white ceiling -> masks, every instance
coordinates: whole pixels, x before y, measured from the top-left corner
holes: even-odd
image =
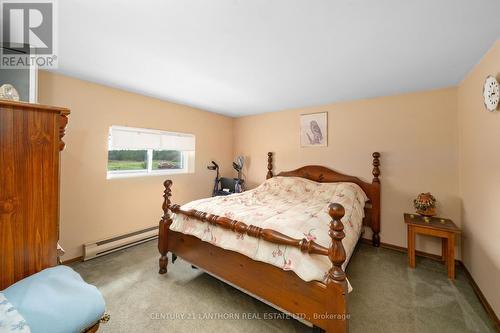
[[[335,102],[438,88],[457,85],[500,36],[500,0],[420,0],[416,1],[384,0],[172,0],[165,1],[141,0],[60,0],[59,9],[59,73],[232,116],[239,116]]]

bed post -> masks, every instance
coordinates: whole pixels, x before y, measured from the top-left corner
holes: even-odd
[[[372,229],[373,233],[372,238],[372,245],[376,247],[380,247],[380,235],[379,237],[380,229],[380,179],[379,181],[380,171],[379,167],[380,165],[380,153],[375,151],[372,155],[373,159],[373,169],[372,173],[374,177],[372,183],[375,187],[374,197],[372,201],[372,205],[374,208],[372,211]]]
[[[329,320],[326,329],[326,333],[344,333],[348,331],[346,299],[348,290],[346,275],[342,268],[342,266],[346,259],[346,254],[341,240],[345,237],[343,222],[342,224],[341,220],[345,213],[344,206],[333,202],[329,207],[329,214],[332,219],[330,226],[329,234],[332,240],[331,246],[329,249],[329,258],[333,267],[329,270],[326,281],[327,288],[326,297],[326,309]]]
[[[269,179],[273,177],[273,171],[272,173],[273,165],[273,154],[272,152],[268,152],[268,162],[267,167],[268,171],[267,174],[266,179]]]
[[[159,228],[158,249],[161,255],[159,262],[159,274],[163,274],[167,273],[168,257],[167,258],[168,246],[168,236],[169,228],[172,222],[171,216],[169,211],[171,202],[170,200],[171,194],[171,187],[173,183],[171,180],[167,180],[163,183],[165,188],[163,197],[164,197],[162,208],[164,213],[159,223]]]

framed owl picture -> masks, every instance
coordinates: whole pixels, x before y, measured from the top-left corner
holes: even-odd
[[[328,128],[327,124],[328,112],[322,112],[320,113],[304,114],[300,115],[300,135],[301,147],[327,147],[328,143]]]

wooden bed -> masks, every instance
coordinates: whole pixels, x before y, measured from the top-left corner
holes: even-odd
[[[333,203],[328,207],[331,220],[329,234],[332,240],[330,248],[323,247],[311,240],[291,238],[274,230],[262,228],[231,219],[194,210],[185,211],[170,201],[172,181],[166,179],[162,209],[164,214],[159,224],[159,235],[158,248],[161,255],[159,260],[160,274],[167,273],[168,251],[215,276],[272,304],[284,311],[297,316],[324,330],[328,333],[348,331],[347,294],[347,284],[346,275],[342,268],[346,255],[342,242],[345,235],[343,231],[344,227],[341,219],[344,215],[344,208],[339,204]],[[305,253],[328,256],[332,264],[325,283],[318,281],[307,282],[301,279],[292,271],[286,271],[272,265],[252,259],[242,254],[220,248],[193,236],[169,230],[172,223],[170,212],[186,215],[203,223],[209,223],[237,233],[241,233],[273,243],[298,248]],[[380,245],[380,187],[379,152],[374,152],[373,157],[373,179],[371,183],[365,182],[356,177],[342,174],[322,166],[306,166],[292,171],[278,173],[283,177],[300,177],[322,183],[349,182],[355,183],[361,187],[369,199],[365,207],[365,217],[362,223],[373,230],[372,242],[375,247]],[[268,166],[267,179],[273,178],[273,154],[268,152]]]

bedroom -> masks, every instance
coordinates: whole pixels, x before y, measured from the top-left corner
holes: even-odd
[[[38,69],[3,62],[6,57],[24,57],[5,52],[12,34],[2,34],[1,90],[0,153],[0,295],[11,303],[37,307],[45,296],[36,295],[22,302],[13,296],[33,280],[43,290],[53,278],[78,275],[95,288],[79,282],[100,303],[84,318],[55,302],[46,307],[55,318],[38,309],[18,310],[32,332],[69,332],[95,328],[100,332],[151,331],[310,332],[371,332],[498,331],[500,267],[498,189],[497,125],[500,121],[495,82],[500,81],[500,3],[496,1],[421,1],[410,4],[392,0],[375,4],[365,1],[230,1],[136,2],[51,0],[53,54],[57,63],[40,63]],[[274,209],[285,216],[303,217],[313,206],[314,186],[334,195],[343,183],[359,182],[339,201],[347,213],[342,219],[328,209],[331,199],[320,204],[321,231],[308,229],[308,220],[292,231],[260,216]],[[244,192],[211,198],[217,171],[206,168],[216,162],[225,188],[236,190],[234,178],[241,178]],[[429,191],[438,202],[431,218],[416,213],[414,198]],[[228,218],[186,217],[175,204],[184,205],[207,197],[207,202],[188,207]],[[16,13],[29,7],[11,8],[13,1],[1,1],[3,33],[7,16],[15,23]],[[285,177],[278,174],[314,165],[329,168]],[[357,198],[359,215],[354,223],[346,202],[351,194]],[[338,230],[341,221],[346,235],[341,241],[329,236],[330,221]],[[65,295],[74,304],[83,304],[87,299],[73,289]],[[249,207],[226,212],[221,201],[225,199]],[[169,207],[162,207],[166,180],[172,181]],[[76,329],[63,325],[53,313],[74,318]],[[16,87],[21,102],[39,103],[31,106],[9,101],[17,95],[3,84]],[[298,267],[283,258],[283,249],[306,266]],[[230,236],[224,248],[215,246],[212,237]],[[180,233],[183,216],[196,237]],[[234,220],[281,233],[262,232],[230,221]],[[282,186],[274,199],[261,186]],[[34,23],[24,27],[48,44]],[[246,248],[241,250],[234,237],[244,238]],[[408,247],[416,248],[416,259],[408,258]],[[241,177],[233,167],[233,160],[242,165]],[[68,268],[52,277],[41,273]],[[314,276],[311,261],[322,265]],[[274,250],[282,263],[271,263]],[[107,321],[95,326],[105,312]],[[36,59],[48,60],[40,51]],[[49,117],[45,125],[39,113]],[[169,217],[179,229],[172,230]],[[405,223],[405,212],[413,222]]]

